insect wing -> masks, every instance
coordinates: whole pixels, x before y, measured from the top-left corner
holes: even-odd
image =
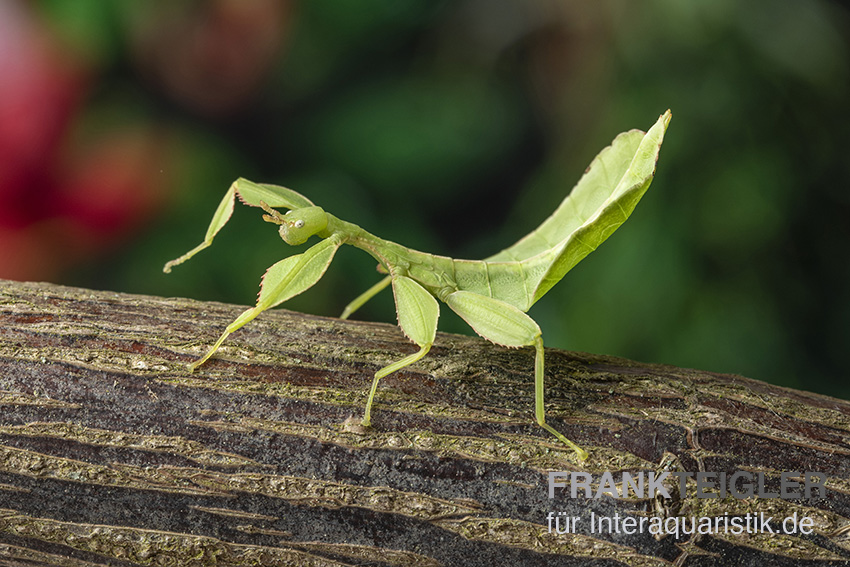
[[[671,116],[668,110],[641,139],[636,148],[631,148],[629,144],[612,144],[608,157],[609,162],[628,162],[628,167],[614,176],[616,183],[608,188],[609,193],[584,222],[567,236],[557,251],[548,270],[535,290],[534,301],[538,300],[552,287],[561,280],[568,271],[609,237],[629,216],[650,185],[654,175],[656,163],[665,132]],[[607,179],[612,172],[606,169],[606,162],[597,159],[591,164],[591,168],[585,177],[595,172]],[[580,195],[575,209],[586,209]],[[597,192],[588,192],[588,199]]]

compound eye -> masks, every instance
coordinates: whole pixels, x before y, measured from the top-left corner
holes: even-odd
[[[294,227],[299,229],[304,227],[305,223],[303,219],[300,219],[296,221],[295,220]]]

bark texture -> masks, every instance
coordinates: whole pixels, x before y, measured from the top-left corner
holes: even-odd
[[[141,565],[470,566],[850,565],[850,403],[731,376],[547,348],[547,409],[549,423],[591,452],[585,463],[533,423],[532,349],[508,350],[476,338],[442,334],[426,359],[382,380],[370,431],[357,430],[374,370],[416,350],[394,325],[350,322],[283,311],[269,312],[233,335],[216,357],[192,375],[186,369],[245,307],[85,290],[52,285],[0,281],[0,565]],[[692,480],[683,500],[674,489],[670,500],[571,497],[563,490],[548,498],[548,471],[586,471],[598,482],[603,472],[665,471],[764,472],[767,491],[778,491],[782,471],[816,471],[828,475],[825,498],[697,498]],[[773,527],[794,514],[812,519],[812,534],[718,534],[657,537],[645,530],[635,534],[590,531],[591,512],[596,518],[730,518],[762,513],[774,519]],[[549,533],[548,513],[580,517],[573,534]]]

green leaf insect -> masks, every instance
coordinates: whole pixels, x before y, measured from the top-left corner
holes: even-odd
[[[387,286],[392,285],[399,326],[420,350],[375,372],[361,425],[370,427],[372,407],[380,379],[425,357],[435,340],[440,300],[463,318],[479,335],[500,346],[515,347],[535,347],[535,415],[537,423],[577,453],[581,459],[587,459],[587,452],[546,423],[544,408],[544,351],[540,327],[525,312],[562,278],[570,269],[607,239],[629,216],[653,179],[658,154],[671,114],[668,109],[646,133],[638,130],[625,131],[597,155],[581,179],[552,215],[535,230],[510,247],[484,260],[462,260],[419,252],[375,236],[356,225],[337,218],[298,193],[287,188],[240,179],[234,182],[215,212],[202,244],[164,266],[166,273],[208,246],[232,215],[236,195],[246,204],[264,209],[263,220],[279,225],[279,235],[289,245],[300,245],[316,234],[321,240],[306,251],[286,258],[271,266],[263,277],[257,304],[237,317],[203,357],[190,365],[192,372],[209,359],[232,332],[236,331],[263,312],[307,290],[322,277],[340,246],[347,244],[364,250],[378,261],[380,270],[388,275],[349,304],[342,314],[343,320]],[[289,209],[284,215],[275,208]]]

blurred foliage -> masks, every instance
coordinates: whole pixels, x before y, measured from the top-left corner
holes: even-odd
[[[53,124],[28,162],[7,159],[0,176],[0,277],[48,280],[97,288],[252,303],[263,269],[291,251],[253,211],[239,209],[212,249],[165,277],[160,266],[199,242],[220,196],[237,176],[292,186],[332,212],[381,236],[424,251],[471,258],[488,256],[531,230],[556,207],[596,153],[624,128],[648,128],[668,106],[674,113],[655,182],[630,221],[531,310],[549,345],[737,374],[850,398],[844,351],[850,343],[850,201],[848,161],[848,11],[836,2],[779,0],[525,1],[360,0],[356,2],[260,0],[111,2],[46,0],[34,3],[0,0],[5,27],[21,31],[0,41],[13,48],[0,57],[0,116],[17,117],[17,130],[0,121],[0,148],[17,148],[22,132]],[[357,251],[342,250],[322,283],[285,307],[335,316],[348,301],[377,280],[372,259]],[[389,322],[396,320],[388,292],[368,305],[356,316]],[[3,103],[26,100],[37,90],[46,102],[37,108],[65,108],[58,119]],[[44,51],[41,63],[12,74],[9,60]],[[441,330],[468,333],[462,322],[443,309]]]

